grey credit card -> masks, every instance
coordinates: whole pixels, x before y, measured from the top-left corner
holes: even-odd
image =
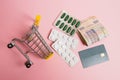
[[[90,66],[98,64],[109,60],[107,53],[103,44],[95,47],[94,47],[84,50],[78,52],[83,66],[83,68],[91,67]]]

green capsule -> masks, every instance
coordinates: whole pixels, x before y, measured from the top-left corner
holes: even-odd
[[[71,23],[73,19],[71,16],[70,19],[69,18],[68,23]]]
[[[66,32],[69,33],[71,31],[71,27],[69,27]]]
[[[62,24],[58,27],[61,29],[64,25],[64,23],[60,23]]]
[[[70,35],[73,35],[75,33],[75,29],[73,29],[70,33]]]
[[[59,19],[56,23],[56,27],[57,26],[59,25],[61,21]]]
[[[75,26],[77,29],[80,25],[80,21],[78,21]]]
[[[65,17],[66,13],[64,13],[61,15],[61,19]]]
[[[68,26],[69,25],[65,25],[63,29],[64,32],[67,28]]]
[[[67,21],[69,19],[69,15],[67,15],[64,19],[64,21]]]
[[[75,25],[77,20],[75,19],[74,19],[71,25]]]

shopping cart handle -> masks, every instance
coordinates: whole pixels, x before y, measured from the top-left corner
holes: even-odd
[[[40,19],[41,21],[41,16],[39,15],[37,15],[35,19],[34,25],[38,27],[39,27]]]

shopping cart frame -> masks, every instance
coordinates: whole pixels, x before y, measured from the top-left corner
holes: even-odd
[[[34,53],[38,54],[41,58],[48,59],[53,55],[53,52],[52,51],[45,41],[41,35],[38,31],[39,24],[38,26],[40,19],[40,18],[41,17],[37,16],[33,26],[32,25],[31,31],[28,32],[23,39],[20,39],[16,38],[12,39],[12,41],[6,46],[9,48],[17,47],[15,48],[28,60],[25,62],[25,66],[28,68],[30,68],[33,63],[30,59],[28,55],[26,54],[30,53]],[[40,49],[42,48],[38,47],[40,43],[39,44],[36,44],[37,41],[35,42],[34,40],[33,45],[36,45],[36,48],[38,48],[38,52],[33,49],[29,44],[34,38],[33,36],[36,35],[35,37],[39,38],[36,40],[39,40],[39,43],[40,41],[43,46],[43,48],[45,48],[46,49],[48,53],[46,53],[48,54],[44,53],[44,50],[43,52],[45,57],[44,57],[39,54],[39,50],[42,50]],[[16,42],[22,43],[22,44],[26,45],[29,49],[29,50],[25,52],[18,46]]]

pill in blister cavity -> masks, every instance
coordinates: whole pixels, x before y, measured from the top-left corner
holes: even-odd
[[[77,63],[79,61],[78,58],[74,57],[74,62]]]
[[[71,24],[71,25],[75,25],[77,20],[75,18],[72,23]]]
[[[54,48],[57,49],[60,47],[58,45],[54,45]]]
[[[69,41],[68,43],[67,41],[66,46],[70,47],[71,43]]]
[[[61,23],[59,27],[60,29],[63,28],[64,24],[65,23]]]
[[[64,21],[67,21],[69,19],[69,15],[67,15],[64,19]]]
[[[76,56],[74,54],[73,55],[71,51],[70,56],[71,54],[71,58]]]
[[[71,23],[73,19],[71,16],[68,21],[68,23]]]
[[[58,43],[59,45],[63,43],[59,41]]]
[[[61,49],[65,49],[65,45],[60,46],[63,48]]]
[[[70,52],[66,49],[65,48],[65,53],[69,53]]]
[[[50,36],[49,38],[53,40],[56,40],[55,36]]]
[[[69,63],[71,67],[74,65],[74,61],[72,60],[70,60]]]
[[[71,60],[70,59],[69,56],[66,56],[65,59],[67,63]]]
[[[71,48],[75,49],[77,47],[75,45],[71,45]]]
[[[80,21],[78,21],[75,26],[77,29],[80,25]]]
[[[66,54],[65,53],[61,53],[62,58],[63,57],[66,57]]]
[[[67,13],[63,13],[61,16],[61,18],[64,18],[66,14]]]
[[[56,31],[52,31],[51,34],[53,35],[58,32]]]
[[[71,41],[75,44],[79,43],[77,42],[79,41],[74,39]]]
[[[72,58],[75,62],[77,60],[76,57],[72,57]]]
[[[63,29],[64,32],[67,28],[68,26],[69,25],[65,25]]]
[[[63,51],[59,48],[58,51],[60,53]]]
[[[59,19],[56,23],[56,27],[57,26],[59,25],[61,21]]]
[[[55,35],[58,34],[58,31],[55,30],[51,32]]]
[[[75,29],[73,29],[70,33],[70,35],[73,35],[75,33]]]
[[[66,39],[71,42],[72,42],[73,38],[69,37]]]
[[[66,32],[69,33],[71,31],[71,27],[69,27]]]
[[[57,37],[61,38],[61,34],[59,33],[58,32]]]
[[[71,52],[70,51],[68,54],[71,58],[72,56]]]
[[[67,38],[67,36],[63,35],[62,39],[63,38],[65,41]]]

